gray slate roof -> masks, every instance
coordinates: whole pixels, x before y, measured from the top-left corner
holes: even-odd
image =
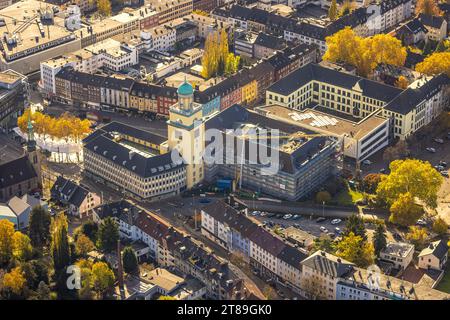
[[[182,163],[174,163],[172,160],[172,152],[146,157],[138,153],[130,153],[130,149],[114,141],[113,137],[110,133],[119,130],[118,132],[150,141],[158,144],[166,140],[163,137],[122,124],[114,122],[97,130],[91,135],[84,140],[84,148],[108,160],[113,162],[117,165],[126,169],[144,178],[158,175],[168,171],[177,169],[185,165]],[[181,159],[181,155],[177,158]]]
[[[364,95],[381,101],[388,102],[402,92],[402,90],[394,87],[370,80],[357,76],[341,72],[321,66],[317,64],[310,63],[298,69],[269,87],[268,90],[283,95],[288,95],[295,91],[302,86],[314,80],[316,80],[334,85],[338,85],[343,88],[351,90],[357,83],[361,88]]]
[[[323,251],[316,251],[316,252],[304,260],[302,261],[302,265],[313,269],[334,278],[342,277],[353,270],[354,264],[345,260],[329,254]]]
[[[23,156],[8,162],[0,164],[0,188],[6,188],[24,181],[37,177],[37,173],[26,155]]]

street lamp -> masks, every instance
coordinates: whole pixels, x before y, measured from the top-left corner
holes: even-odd
[[[325,201],[322,201],[322,215],[324,218],[324,209]]]

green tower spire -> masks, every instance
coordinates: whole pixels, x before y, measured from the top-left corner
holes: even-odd
[[[36,144],[34,136],[33,125],[31,119],[31,109],[28,117],[27,132],[28,139],[27,144],[27,149],[30,153],[30,151],[34,151],[36,148]]]

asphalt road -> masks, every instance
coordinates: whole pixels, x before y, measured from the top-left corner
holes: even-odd
[[[8,162],[17,158],[24,154],[24,149],[22,145],[18,142],[14,140],[13,139],[13,135],[11,134],[6,135],[5,133],[0,133],[0,163]]]

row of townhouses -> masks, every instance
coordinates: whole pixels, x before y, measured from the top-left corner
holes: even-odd
[[[140,111],[151,112],[164,116],[168,115],[170,106],[177,102],[176,88],[172,87],[137,82],[129,78],[118,78],[89,74],[75,64],[75,66],[67,66],[62,68],[56,64],[49,62],[41,65],[46,88],[54,88],[53,96],[61,102],[71,104],[78,104],[82,106],[93,108],[99,108],[103,105],[126,109],[132,109]],[[195,90],[194,97],[196,102],[202,104],[204,116],[225,109],[236,103],[251,104],[264,98],[265,91],[271,84],[307,63],[317,61],[317,50],[315,46],[302,44],[292,48],[287,48],[257,63],[238,72],[232,76],[209,87],[202,91]]]
[[[123,200],[100,206],[94,209],[93,220],[98,223],[107,217],[112,217],[118,224],[121,238],[133,241],[142,241],[148,248],[148,257],[162,268],[174,268],[183,275],[189,275],[201,281],[206,287],[206,296],[211,299],[245,299],[245,292],[242,279],[238,278],[230,269],[227,262],[219,258],[208,248],[175,229],[156,215],[146,212],[126,201]]]
[[[139,25],[132,14],[123,13],[112,18],[115,24],[119,23],[126,24],[128,20],[137,22],[129,27],[129,31],[118,34],[109,34],[105,37],[97,38],[91,45],[83,46],[83,49],[49,59],[40,63],[41,80],[40,87],[42,93],[50,96],[55,94],[55,75],[64,67],[71,66],[78,71],[88,73],[94,73],[100,69],[108,70],[114,72],[127,71],[130,67],[138,65],[139,59],[139,54],[153,52],[165,53],[175,48],[176,43],[198,39],[203,39],[211,32],[222,30],[231,31],[229,24],[203,15],[191,14],[171,21],[161,25],[154,23],[147,28],[147,24]],[[159,70],[157,65],[154,77],[158,78],[186,66],[190,59],[178,59],[177,63],[173,63],[169,66],[163,66],[163,70]]]
[[[138,64],[138,52],[136,47],[122,43],[113,39],[108,39],[74,52],[67,55],[54,58],[41,62],[40,67],[41,78],[40,85],[42,92],[50,96],[56,93],[55,75],[64,67],[72,67],[78,71],[91,74],[95,73],[98,69],[103,68],[117,72],[134,65]]]
[[[352,263],[323,251],[317,251],[310,255],[301,249],[285,242],[280,238],[264,228],[252,219],[224,202],[216,202],[203,208],[201,212],[201,218],[202,234],[226,249],[231,253],[240,255],[264,276],[287,285],[301,296],[312,299],[343,300],[383,300],[448,299],[449,295],[443,292],[432,289],[426,282],[413,283],[384,275],[377,266],[372,266],[367,269],[358,268]]]
[[[285,40],[290,41],[298,40],[303,43],[310,44],[317,44],[323,54],[326,50],[325,38],[332,35],[347,26],[351,27],[355,32],[361,36],[368,36],[383,32],[391,28],[397,24],[411,17],[412,11],[412,0],[395,0],[393,1],[383,1],[375,2],[366,7],[361,7],[342,17],[332,22],[325,24],[309,19],[300,19],[284,17],[272,12],[266,11],[255,7],[249,8],[238,5],[234,5],[228,8],[217,8],[212,12],[212,16],[223,21],[227,21],[236,28],[258,32],[262,31],[283,36]]]
[[[301,269],[300,264],[307,256],[307,252],[286,243],[282,239],[263,228],[245,215],[224,202],[220,201],[205,207],[201,210],[201,222],[202,234],[231,252],[237,254],[242,257],[265,276],[284,283],[297,292],[301,292]]]

